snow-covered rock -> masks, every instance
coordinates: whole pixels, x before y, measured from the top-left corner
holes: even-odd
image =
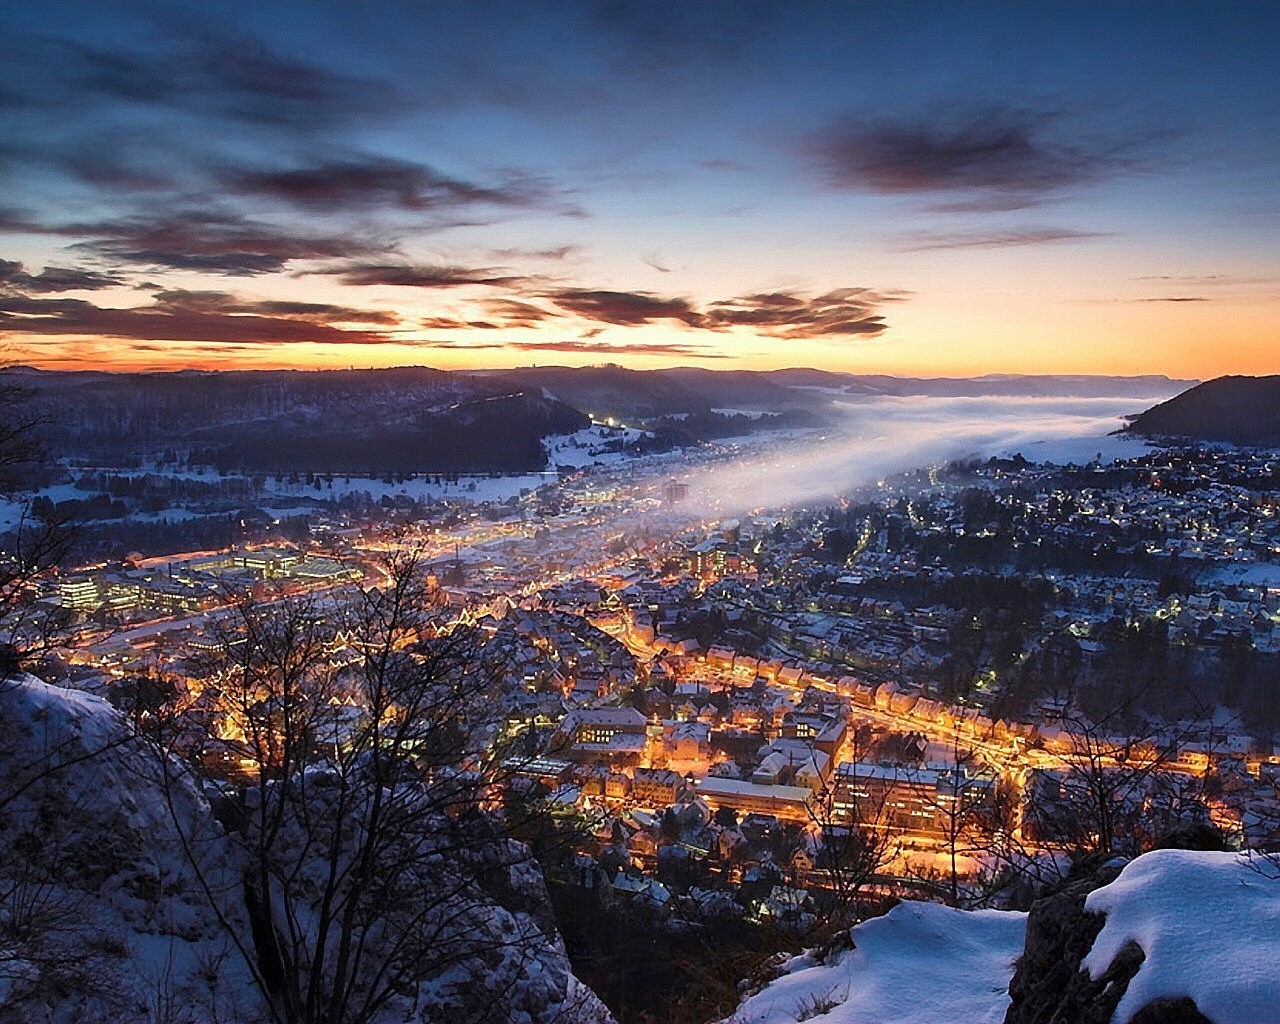
[[[1118,860],[1101,863],[1035,904],[1030,914],[959,910],[908,901],[852,930],[855,947],[821,963],[808,954],[787,962],[783,974],[746,1000],[725,1024],[791,1024],[812,1019],[829,1024],[1224,1024],[1274,1024],[1280,1020],[1280,974],[1275,967],[1275,945],[1280,936],[1280,881],[1273,863],[1260,864],[1233,852],[1161,848],[1126,863]]]
[[[246,976],[235,964],[217,914],[234,924],[239,922],[234,898],[239,883],[208,805],[188,776],[163,770],[155,750],[133,736],[121,715],[100,698],[21,676],[0,682],[0,718],[6,739],[0,746],[0,974],[0,1021],[32,1021],[110,1017],[123,1021],[151,1019],[161,1005],[203,1006],[213,999],[237,1013]]]
[[[851,934],[856,947],[835,955],[829,963],[817,963],[808,955],[790,960],[783,975],[746,1000],[725,1024],[786,1024],[813,1019],[829,1024],[994,1024],[1003,1021],[1008,1003],[1007,989],[1014,962],[1022,948],[1026,914],[1014,912],[957,910],[936,904],[905,901],[883,916],[858,925]]]
[[[1128,1024],[1141,1009],[1159,1001],[1191,1000],[1199,1012],[1215,1024],[1271,1024],[1280,1019],[1280,972],[1277,968],[1276,945],[1280,940],[1280,879],[1236,853],[1169,849],[1152,851],[1128,864],[1113,882],[1088,894],[1085,910],[1105,915],[1105,922],[1082,966],[1096,979],[1133,943],[1145,954],[1113,1014],[1114,1024]]]
[[[223,831],[191,777],[136,735],[122,716],[101,698],[51,686],[27,676],[0,682],[0,720],[6,741],[0,745],[0,1024],[110,1019],[118,1024],[221,1021],[231,1024],[269,1019],[246,961],[256,949],[245,901],[243,845]],[[435,856],[415,879],[421,887],[396,894],[396,911],[412,917],[427,906],[440,917],[439,941],[452,942],[448,966],[429,965],[375,1018],[378,1023],[473,1019],[471,1015],[448,1015],[450,1006],[483,1007],[485,1020],[549,1024],[613,1024],[599,999],[574,976],[554,925],[541,873],[526,850],[496,834],[459,855]],[[304,852],[298,861],[298,877],[305,888],[325,869]],[[323,809],[327,789],[317,784],[309,809]],[[312,914],[304,899],[294,904],[301,923]]]
[[[1006,1024],[1042,1024],[1053,1020],[1084,1024],[1263,1024],[1280,1020],[1280,976],[1274,967],[1274,944],[1280,936],[1280,880],[1239,854],[1218,850],[1169,848],[1156,850],[1128,862],[1112,860],[1083,873],[1058,892],[1036,902],[1029,916],[1025,948],[1010,988],[1012,1001]]]

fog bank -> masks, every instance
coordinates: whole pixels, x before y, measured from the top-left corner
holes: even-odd
[[[830,499],[904,470],[940,465],[960,457],[1022,454],[1034,462],[1085,463],[1100,456],[1108,461],[1141,453],[1145,448],[1140,438],[1109,436],[1125,425],[1124,416],[1139,413],[1152,404],[1151,398],[979,398],[891,397],[835,406],[844,422],[823,434],[772,442],[766,451],[747,452],[741,459],[688,475],[690,501],[709,514],[732,514],[756,509]]]

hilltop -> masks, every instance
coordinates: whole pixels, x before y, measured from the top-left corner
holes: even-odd
[[[1169,400],[1154,406],[1136,418],[1128,428],[1131,432],[1148,436],[1176,436],[1205,441],[1222,441],[1238,444],[1260,446],[1280,445],[1280,374],[1260,377],[1225,376],[1199,384]]]

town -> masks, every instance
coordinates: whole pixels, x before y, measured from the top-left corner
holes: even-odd
[[[330,620],[325,657],[336,672],[361,659],[356,641],[338,625],[354,595],[389,585],[388,562],[411,552],[430,610],[430,636],[467,635],[492,684],[496,726],[486,748],[469,750],[460,768],[494,763],[501,788],[535,800],[571,839],[557,882],[688,919],[727,914],[802,929],[850,884],[862,898],[907,892],[969,905],[1008,905],[1028,876],[1065,871],[1071,850],[1115,848],[1185,821],[1208,821],[1248,849],[1280,847],[1280,758],[1273,744],[1280,659],[1280,462],[1266,450],[1182,446],[1151,448],[1113,462],[1038,466],[1020,457],[964,460],[894,475],[829,502],[724,515],[691,497],[700,476],[737,452],[683,453],[567,468],[552,481],[510,497],[321,511],[291,540],[267,518],[231,549],[146,557],[64,571],[42,581],[38,605],[64,630],[39,666],[44,677],[127,704],[159,691],[218,744],[211,784],[229,791],[245,767],[234,754],[247,724],[209,698],[223,684],[215,653],[242,603],[303,607]],[[347,706],[334,711],[336,743],[361,711]],[[849,835],[875,835],[850,856]]]

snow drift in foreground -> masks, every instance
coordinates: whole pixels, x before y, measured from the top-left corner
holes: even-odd
[[[1107,915],[1104,925],[1083,965],[1095,979],[1107,969],[1128,942],[1136,942],[1146,956],[1115,1011],[1114,1024],[1126,1024],[1136,1012],[1156,999],[1191,998],[1203,1015],[1218,1024],[1266,1024],[1280,1020],[1280,972],[1277,968],[1275,946],[1280,937],[1280,880],[1255,870],[1246,859],[1232,853],[1173,850],[1157,850],[1132,861],[1114,882],[1090,893],[1085,909]]]
[[[997,1024],[1003,1020],[1009,1000],[1007,990],[1015,961],[1022,951],[1026,915],[1018,912],[956,910],[941,905],[908,901],[895,906],[888,914],[859,925],[852,933],[857,948],[838,954],[829,964],[819,965],[804,955],[789,962],[789,972],[743,1003],[728,1024],[786,1024],[815,1017],[826,1024]]]
[[[1136,972],[1110,984],[1128,984],[1122,994],[1111,989],[1112,1014],[1105,999],[1056,1003],[1052,990],[1034,1020],[1057,1008],[1054,1020],[1077,1020],[1077,1014],[1098,1009],[1115,1024],[1128,1024],[1142,1009],[1188,999],[1212,1024],[1274,1024],[1280,1020],[1280,976],[1275,963],[1275,945],[1280,936],[1280,878],[1238,854],[1164,849],[1148,853],[1125,865],[1117,878],[1087,894],[1083,910],[1102,919],[1087,957],[1068,966],[1069,977],[1099,980],[1135,945],[1143,951]],[[866,922],[852,931],[856,947],[821,965],[808,955],[791,959],[783,975],[746,1000],[725,1024],[787,1024],[814,1019],[827,1024],[1002,1024],[1010,1007],[1009,985],[1026,939],[1027,914],[1009,912],[956,910],[933,904],[902,902],[883,917]]]

